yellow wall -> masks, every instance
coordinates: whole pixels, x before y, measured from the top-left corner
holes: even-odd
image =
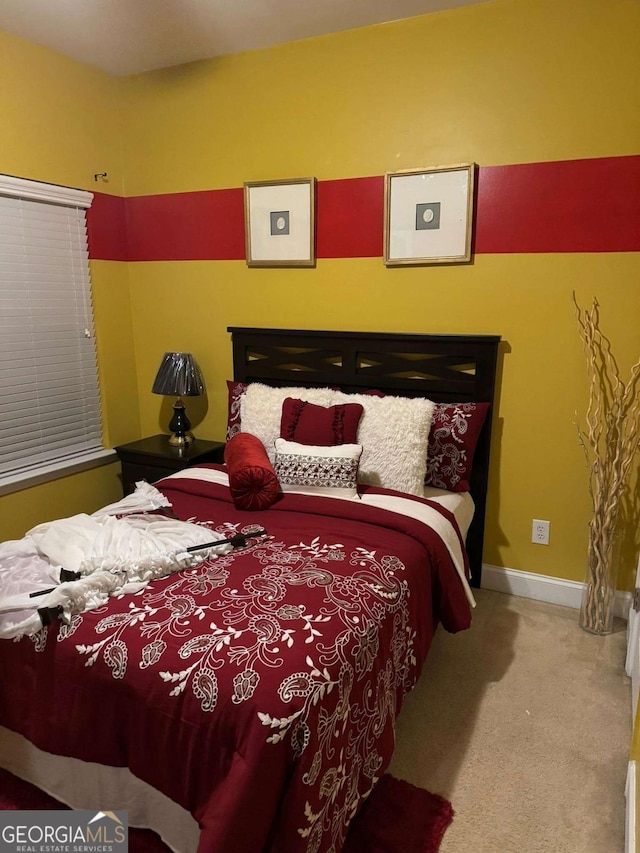
[[[121,195],[123,188],[120,81],[0,31],[0,172],[25,178]],[[133,345],[127,264],[97,262],[91,265],[105,436],[111,444],[137,437],[139,430],[137,383],[133,366]],[[0,498],[0,540],[20,537],[33,523],[97,508],[116,499],[121,493],[117,463],[62,479]],[[108,171],[108,182],[94,182],[94,173]]]
[[[387,170],[469,161],[488,165],[637,154],[640,140],[640,4],[632,0],[497,0],[471,7],[128,78],[125,82],[125,190],[132,195],[241,186],[244,181],[315,175],[319,180],[383,174]],[[611,334],[624,374],[640,352],[640,317],[639,255],[631,254],[479,255],[472,266],[385,269],[380,259],[319,260],[316,270],[249,270],[243,262],[138,263],[131,266],[132,307],[143,435],[166,428],[167,416],[148,389],[163,349],[189,349],[197,355],[209,384],[209,411],[201,401],[188,407],[203,437],[222,438],[225,413],[224,380],[231,375],[228,324],[425,332],[501,334],[504,339],[500,404],[496,423],[485,554],[488,563],[575,580],[583,580],[589,507],[585,467],[573,423],[576,410],[584,412],[586,397],[584,362],[571,297],[574,288],[582,306],[599,297],[604,330]],[[531,545],[531,518],[551,519],[551,546]],[[630,526],[621,585],[629,589],[638,545]]]
[[[93,189],[93,172],[108,170],[111,182],[100,191],[135,195],[241,186],[244,181],[315,175],[320,180],[382,174],[388,170],[469,161],[488,165],[637,154],[640,137],[640,4],[632,0],[495,0],[476,6],[156,72],[117,81],[0,33],[0,111],[7,119],[0,130],[0,171]],[[496,418],[485,557],[489,563],[581,581],[589,510],[585,470],[573,423],[575,410],[584,411],[586,395],[584,363],[571,301],[573,289],[584,306],[596,295],[624,373],[640,350],[640,298],[637,254],[602,254],[478,255],[473,265],[386,270],[381,259],[320,260],[315,270],[248,269],[243,262],[119,263],[92,263],[102,387],[109,441],[115,443],[166,429],[168,407],[149,391],[162,351],[181,348],[195,352],[207,379],[209,399],[189,402],[188,411],[201,437],[223,438],[226,403],[224,381],[232,374],[227,324],[425,332],[477,332],[503,335],[500,400]],[[44,515],[62,515],[72,504],[68,492],[43,488],[31,491]],[[551,519],[551,546],[530,544],[531,518]],[[621,586],[630,588],[638,543],[629,541]],[[17,528],[25,499],[10,496],[0,501]],[[36,115],[55,103],[63,112],[43,134]],[[109,500],[99,474],[85,476]],[[53,508],[48,501],[55,493],[63,502]]]
[[[0,498],[0,528],[2,540],[20,538],[24,532],[37,524],[57,518],[70,516],[79,513],[91,512],[122,497],[122,486],[118,476],[120,468],[118,464],[109,464],[91,470],[60,478],[40,486],[22,490]]]
[[[386,171],[418,166],[473,161],[485,165],[637,154],[640,135],[638,38],[640,10],[634,0],[496,0],[470,7],[284,45],[280,47],[176,67],[127,79],[125,127],[126,195],[240,186],[244,181],[315,175],[319,180],[381,174]]]
[[[2,119],[0,126],[0,165],[2,173],[84,189],[121,194],[123,189],[121,142],[122,130],[119,105],[119,82],[98,71],[65,58],[0,30],[0,112]],[[108,171],[108,183],[95,183],[93,174]]]

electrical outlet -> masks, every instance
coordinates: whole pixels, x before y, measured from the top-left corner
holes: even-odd
[[[532,521],[532,542],[538,544],[549,545],[550,527],[550,521],[546,520],[534,519]]]

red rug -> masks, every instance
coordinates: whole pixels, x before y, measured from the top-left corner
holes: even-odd
[[[343,853],[437,853],[443,836],[453,817],[453,809],[447,800],[385,773],[352,824]],[[35,787],[0,768],[0,810],[64,809],[68,808]],[[169,849],[155,833],[149,830],[129,828],[129,853],[169,853]]]

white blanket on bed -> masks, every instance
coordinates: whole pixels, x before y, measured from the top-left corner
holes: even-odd
[[[202,545],[224,538],[206,527],[161,516],[137,512],[117,519],[115,514],[132,510],[145,510],[171,505],[159,491],[145,483],[136,493],[89,516],[84,514],[41,524],[28,531],[23,539],[0,543],[0,638],[13,638],[38,631],[43,625],[37,609],[62,607],[65,618],[101,606],[113,594],[138,592],[151,580],[191,566],[232,549],[231,545],[222,545],[192,553],[185,551],[189,547]],[[81,574],[78,580],[59,583],[62,568]]]

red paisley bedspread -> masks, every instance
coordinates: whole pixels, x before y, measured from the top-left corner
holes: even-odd
[[[469,627],[470,613],[462,586],[442,541],[418,521],[356,503],[287,494],[267,513],[235,511],[227,487],[173,477],[160,486],[181,518],[193,518],[219,532],[237,532],[259,523],[270,535],[247,548],[152,583],[140,593],[112,599],[106,607],[79,615],[67,627],[58,623],[18,642],[0,641],[0,723],[24,735],[43,750],[115,766],[124,766],[189,810],[201,825],[199,853],[340,851],[350,819],[389,763],[394,745],[394,722],[404,696],[416,682],[439,620],[450,632]]]

